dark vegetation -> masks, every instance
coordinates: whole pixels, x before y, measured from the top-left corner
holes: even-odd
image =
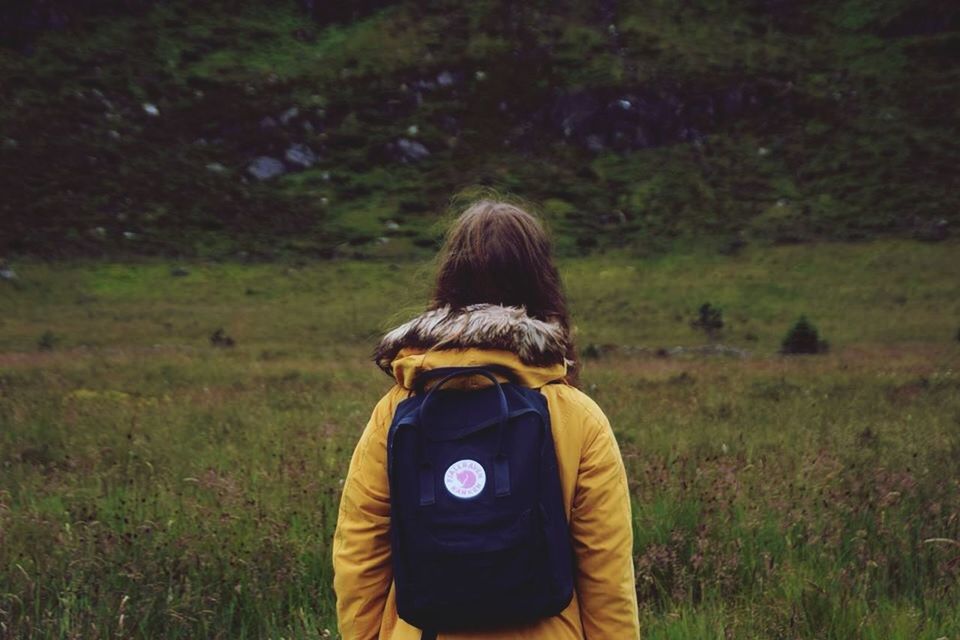
[[[59,337],[50,330],[46,330],[39,338],[37,342],[37,348],[41,351],[52,351],[56,346],[59,341]]]
[[[403,257],[427,254],[437,246],[437,220],[454,192],[490,186],[540,203],[564,254],[622,247],[650,251],[694,240],[734,253],[747,243],[784,243],[894,235],[941,241],[958,220],[960,145],[956,123],[960,86],[958,12],[953,3],[931,1],[719,0],[578,3],[570,2],[240,2],[15,0],[0,7],[0,86],[0,253],[51,256],[148,254],[260,258],[282,255]]]
[[[781,347],[781,353],[788,355],[825,353],[830,349],[827,341],[821,339],[817,329],[805,316],[801,316],[784,338]]]
[[[225,332],[223,328],[218,328],[211,334],[209,339],[212,346],[222,348],[230,348],[235,346],[235,340]]]
[[[723,329],[724,325],[723,314],[722,309],[716,307],[707,302],[700,306],[697,316],[691,323],[691,326],[702,331],[711,339],[715,339]]]

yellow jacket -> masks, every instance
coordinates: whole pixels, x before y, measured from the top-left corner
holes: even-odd
[[[343,640],[420,640],[420,631],[398,617],[391,571],[390,508],[386,458],[386,436],[397,404],[408,397],[413,381],[420,372],[438,367],[496,365],[509,368],[520,383],[543,392],[549,407],[564,500],[577,561],[576,592],[570,605],[559,615],[511,632],[439,634],[440,640],[469,639],[629,640],[640,638],[632,553],[632,530],[629,493],[622,459],[608,420],[596,404],[582,392],[562,382],[567,367],[563,364],[536,366],[523,364],[517,355],[508,351],[473,348],[430,350],[404,348],[390,363],[396,384],[376,406],[354,452],[344,486],[333,547],[338,620]]]

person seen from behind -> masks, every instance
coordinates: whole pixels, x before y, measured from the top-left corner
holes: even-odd
[[[333,547],[338,624],[344,640],[498,639],[591,640],[628,640],[640,637],[632,555],[630,498],[624,464],[610,424],[601,409],[578,388],[578,366],[567,306],[548,236],[538,220],[515,204],[483,199],[468,207],[452,225],[441,252],[433,297],[424,313],[386,334],[377,347],[374,360],[396,382],[375,407],[355,449],[344,484]],[[548,413],[559,481],[556,502],[566,519],[569,541],[572,591],[554,615],[493,628],[432,629],[411,624],[398,609],[397,558],[390,544],[400,515],[391,503],[392,470],[388,476],[388,439],[400,404],[425,392],[424,381],[453,367],[478,367],[495,372],[500,383],[511,382],[523,388],[516,396],[533,394]],[[500,472],[474,464],[461,467],[476,492],[499,493]],[[445,486],[442,468],[437,478],[428,477],[419,509],[431,509],[435,495],[465,508],[481,502],[457,501],[442,493],[451,489],[449,469]],[[485,579],[483,564],[462,578],[466,581]],[[418,594],[400,593],[401,608]],[[477,375],[473,387],[495,386]],[[496,621],[496,610],[482,613]],[[458,585],[448,585],[453,594]]]

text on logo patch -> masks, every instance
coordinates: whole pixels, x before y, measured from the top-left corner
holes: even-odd
[[[446,488],[450,494],[458,498],[471,498],[479,495],[485,486],[486,474],[482,466],[476,461],[469,459],[463,459],[452,464],[447,470],[444,477],[444,481]]]

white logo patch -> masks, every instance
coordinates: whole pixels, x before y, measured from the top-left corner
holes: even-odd
[[[480,494],[486,483],[486,474],[484,468],[476,461],[469,459],[463,459],[452,464],[445,473],[444,480],[446,488],[450,494],[458,498],[465,499],[472,498]]]

